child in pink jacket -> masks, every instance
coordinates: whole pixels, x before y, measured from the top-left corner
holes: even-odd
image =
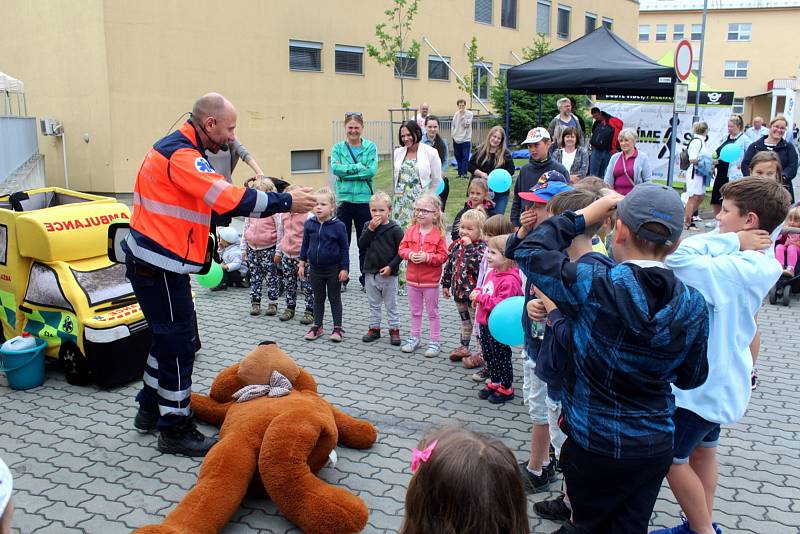
[[[479,397],[495,404],[501,404],[514,398],[513,384],[512,350],[509,346],[501,343],[494,338],[488,327],[488,319],[493,308],[508,297],[523,295],[520,273],[514,261],[504,257],[507,235],[492,237],[488,243],[488,263],[489,269],[481,287],[470,294],[470,300],[477,304],[477,321],[479,325],[481,347],[489,372],[489,377],[484,388],[479,391]]]

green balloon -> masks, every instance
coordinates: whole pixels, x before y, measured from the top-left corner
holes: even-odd
[[[208,273],[201,275],[197,275],[196,278],[200,285],[207,288],[212,288],[218,286],[221,282],[223,278],[223,271],[221,266],[216,262],[212,262],[211,266]]]

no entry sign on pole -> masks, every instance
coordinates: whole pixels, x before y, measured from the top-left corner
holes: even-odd
[[[676,74],[681,81],[685,81],[689,76],[691,72],[693,59],[693,53],[691,45],[688,40],[684,39],[678,43],[675,51],[674,66]]]

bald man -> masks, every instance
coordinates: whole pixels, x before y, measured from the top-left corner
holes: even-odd
[[[416,121],[420,127],[423,132],[425,131],[425,121],[429,114],[429,104],[423,102],[420,106],[419,113],[415,116]]]
[[[195,102],[191,118],[176,131],[157,141],[147,153],[140,167],[134,188],[134,208],[130,223],[130,233],[122,244],[126,254],[126,273],[152,333],[152,342],[145,369],[143,386],[136,398],[139,408],[133,424],[142,433],[159,432],[158,448],[161,452],[203,457],[216,441],[199,433],[193,421],[190,400],[196,337],[195,317],[189,274],[200,272],[209,260],[213,242],[208,238],[212,212],[253,217],[266,217],[278,212],[309,212],[316,203],[308,187],[285,193],[265,193],[255,189],[233,186],[208,163],[204,156],[206,150],[216,153],[222,146],[234,141],[237,115],[233,104],[218,93],[208,93]]]
[[[764,126],[764,119],[760,116],[753,117],[752,126],[747,129],[745,133],[751,143],[756,141],[760,139],[764,136],[768,134],[769,128]]]

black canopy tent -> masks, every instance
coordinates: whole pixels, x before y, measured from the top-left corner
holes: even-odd
[[[507,72],[507,85],[509,89],[521,89],[540,94],[574,93],[593,94],[609,94],[651,96],[673,96],[676,77],[673,67],[665,67],[638,51],[605,27],[602,26],[594,31],[562,47],[536,59],[511,68]]]
[[[506,73],[506,132],[510,131],[510,89],[520,89],[539,94],[539,124],[542,124],[541,109],[541,94],[581,94],[592,95],[601,94],[673,97],[676,84],[678,80],[673,67],[664,66],[635,49],[605,26],[601,27],[566,45],[543,56],[511,68]],[[670,148],[670,170],[672,166],[674,145]],[[671,186],[671,175],[667,181]]]

